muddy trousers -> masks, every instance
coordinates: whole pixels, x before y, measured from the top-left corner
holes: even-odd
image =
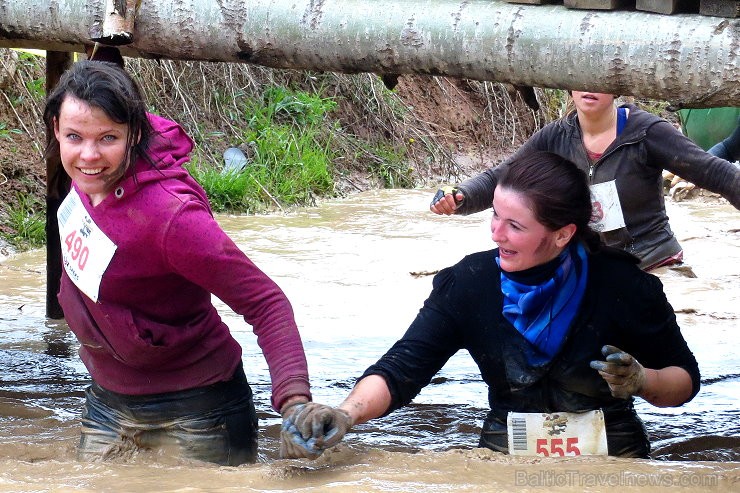
[[[257,458],[257,419],[250,386],[240,365],[232,379],[204,387],[169,393],[137,396],[117,394],[106,390],[94,383],[86,389],[86,401],[82,416],[82,428],[78,454],[80,460],[123,458],[131,456],[141,450],[156,450],[181,457],[226,465],[236,465],[255,462]]]

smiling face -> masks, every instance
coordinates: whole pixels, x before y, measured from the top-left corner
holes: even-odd
[[[575,232],[576,228],[572,223],[555,231],[549,229],[537,220],[529,202],[523,194],[508,188],[498,186],[495,190],[493,205],[493,215],[491,223],[492,240],[499,246],[500,268],[507,272],[513,272],[525,270],[545,263],[557,257],[567,245]]]
[[[128,141],[128,125],[112,121],[104,111],[68,94],[63,101],[58,116],[54,122],[54,132],[59,145],[61,161],[64,169],[81,191],[88,195],[93,206],[97,205],[110,194],[125,171],[124,161],[127,157]]]

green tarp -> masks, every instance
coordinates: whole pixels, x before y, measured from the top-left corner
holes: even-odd
[[[722,140],[732,133],[738,124],[740,116],[740,108],[734,107],[716,107],[718,108],[698,109],[685,109],[677,111],[681,122],[683,133],[701,147],[706,150]]]

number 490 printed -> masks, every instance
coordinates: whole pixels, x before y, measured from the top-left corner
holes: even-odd
[[[76,262],[80,271],[84,270],[87,261],[89,256],[89,251],[87,247],[83,245],[83,241],[82,237],[77,235],[77,230],[74,230],[68,234],[65,239],[65,244],[72,260]]]
[[[546,457],[553,456],[558,456],[562,457],[566,455],[570,455],[577,456],[581,455],[580,449],[577,447],[578,443],[578,437],[570,437],[565,439],[565,444],[563,438],[557,438],[547,439],[545,438],[537,439],[536,444],[536,453]],[[563,445],[565,445],[565,449],[563,449]]]

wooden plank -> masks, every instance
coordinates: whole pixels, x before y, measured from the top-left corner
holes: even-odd
[[[740,17],[740,0],[701,0],[700,4],[699,13],[706,16],[713,16],[731,18],[735,18]]]
[[[639,10],[653,12],[663,14],[672,14],[681,12],[690,13],[696,13],[698,9],[698,3],[694,0],[636,0],[636,9]]]
[[[564,0],[563,3],[565,7],[575,9],[611,10],[626,9],[630,9],[634,7],[635,0]]]
[[[560,1],[558,0],[504,0],[505,2],[510,3],[518,4],[541,5],[554,3],[558,3]]]

